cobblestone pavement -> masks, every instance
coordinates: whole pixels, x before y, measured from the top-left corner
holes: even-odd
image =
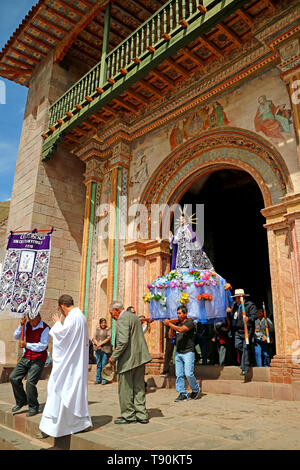
[[[120,415],[117,388],[117,384],[97,385],[89,383],[89,408],[93,423],[93,430],[80,434],[91,442],[100,443],[104,449],[129,450],[216,450],[296,450],[300,449],[300,402],[282,401],[214,394],[203,394],[200,399],[179,403],[173,402],[177,395],[175,389],[150,389],[147,395],[147,407],[150,420],[149,424],[114,425],[114,419]],[[0,384],[0,409],[14,404],[13,394],[9,383]],[[41,407],[45,404],[47,380],[39,381],[38,388]],[[40,414],[28,419],[39,423],[41,416]]]

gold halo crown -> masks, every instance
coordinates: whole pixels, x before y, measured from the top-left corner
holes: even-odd
[[[195,213],[190,215],[187,214],[187,207],[185,204],[182,210],[181,206],[179,209],[180,211],[180,215],[175,221],[175,230],[177,230],[181,225],[181,217],[183,216],[185,219],[186,224],[189,225],[195,224],[197,222],[197,218],[195,217]]]

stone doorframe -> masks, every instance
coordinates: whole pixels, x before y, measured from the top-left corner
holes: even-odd
[[[300,230],[300,193],[294,193],[288,170],[282,157],[275,147],[255,133],[236,128],[227,128],[207,132],[177,148],[163,161],[152,175],[139,201],[150,209],[151,204],[173,204],[179,201],[183,195],[199,177],[219,169],[225,168],[243,170],[252,176],[261,190],[265,206],[262,213],[266,219],[265,227],[268,232],[269,255],[270,265],[277,352],[272,361],[271,380],[275,382],[288,383],[300,376],[300,365],[295,363],[295,344],[300,338],[299,312],[300,274],[299,246]],[[162,272],[153,273],[153,277],[161,276]]]

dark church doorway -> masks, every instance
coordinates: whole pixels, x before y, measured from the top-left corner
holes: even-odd
[[[272,300],[267,235],[266,230],[263,226],[265,219],[260,212],[264,207],[264,201],[259,187],[251,175],[244,171],[229,169],[222,169],[205,175],[194,183],[180,200],[180,205],[189,204],[204,204],[204,250],[212,262],[216,271],[231,284],[233,289],[243,288],[258,308],[262,308],[262,303],[264,300],[268,314],[272,318]]]

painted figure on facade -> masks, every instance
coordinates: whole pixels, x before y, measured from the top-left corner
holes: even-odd
[[[171,150],[173,150],[187,140],[196,137],[200,133],[216,127],[226,126],[229,125],[229,120],[225,112],[224,107],[218,100],[210,105],[206,105],[195,112],[189,115],[181,122],[175,124],[170,133],[170,142]]]
[[[254,120],[255,126],[255,130],[258,132],[263,132],[267,137],[280,139],[285,140],[282,132],[286,133],[290,133],[291,115],[291,111],[286,109],[286,105],[275,106],[272,101],[267,99],[266,95],[261,95],[258,100],[259,106]]]
[[[131,176],[130,181],[130,185],[137,184],[142,184],[148,180],[149,176],[148,165],[146,157],[147,156],[143,154],[137,162],[136,162],[133,176]]]

